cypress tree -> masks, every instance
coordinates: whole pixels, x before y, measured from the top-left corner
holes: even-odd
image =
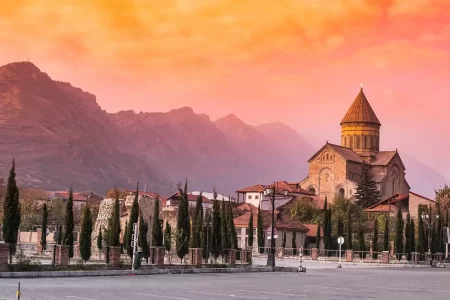
[[[179,189],[179,194],[180,198],[179,205],[177,223],[177,237],[176,242],[177,252],[177,256],[182,260],[188,252],[189,247],[190,231],[190,222],[188,208],[187,181],[186,179],[185,183],[184,190]]]
[[[264,246],[265,242],[263,225],[262,218],[261,209],[259,204],[258,208],[257,223],[257,235],[259,252],[260,254],[264,253]]]
[[[293,232],[292,241],[293,254],[294,256],[297,255],[296,237],[296,231],[294,228]]]
[[[328,240],[328,249],[332,249],[332,214],[331,209],[332,208],[328,209],[328,219],[327,223],[328,229],[327,228]],[[332,252],[328,252],[328,255],[332,254],[330,253]]]
[[[204,248],[205,245],[203,245],[203,222],[204,224],[203,218],[204,214],[203,210],[203,206],[200,206],[200,209],[198,214],[197,215],[195,226],[196,238],[197,239],[196,243],[196,247],[199,248]]]
[[[195,209],[192,218],[192,236],[190,248],[198,248],[200,247],[201,239],[200,239],[202,224],[198,224],[199,220],[199,214],[201,214],[203,209],[202,204],[202,193],[200,193],[197,198],[196,203]],[[200,221],[203,223],[203,220]]]
[[[47,228],[48,212],[46,203],[44,203],[43,207],[42,226],[42,230],[41,241],[40,241],[42,248],[42,250],[43,252],[46,248],[47,242],[46,237],[47,239]]]
[[[426,251],[426,240],[424,226],[423,221],[420,210],[419,212],[418,217],[418,242],[417,249],[419,253],[425,253]]]
[[[439,204],[437,204],[437,217],[438,215],[436,230],[436,252],[445,253],[443,239],[442,235],[443,229],[443,223],[441,209]]]
[[[138,203],[139,195],[139,182],[137,182],[136,190],[135,192],[135,196],[132,205],[128,224],[126,236],[127,238],[127,253],[130,258],[134,257],[133,256],[133,247],[131,247],[131,243],[132,239],[133,231],[134,224],[138,222],[139,218],[139,201]]]
[[[225,201],[222,200],[221,209],[221,222],[222,220],[221,227],[221,236],[222,246],[221,251],[223,259],[227,254],[228,252],[229,251],[227,250],[231,248],[231,244],[229,231],[227,211]]]
[[[248,225],[248,246],[251,248],[253,248],[253,235],[254,231],[253,226],[253,211],[251,211]]]
[[[207,264],[208,262],[211,250],[211,233],[209,229],[209,227],[211,223],[211,215],[209,211],[207,210],[205,214],[205,223],[204,225],[201,221],[202,226],[201,231],[202,229],[201,242],[201,248],[203,249],[202,254],[203,257]]]
[[[139,216],[139,227],[138,242],[138,246],[141,248],[143,257],[145,258],[147,263],[148,263],[149,251],[149,246],[147,238],[148,229],[148,225],[147,222],[145,222],[143,217],[141,213]],[[155,223],[156,222],[152,223],[155,224]],[[152,241],[155,242],[155,241],[156,240]]]
[[[401,208],[399,207],[397,214],[396,225],[396,231],[395,248],[397,255],[398,259],[400,259],[403,248],[403,221]]]
[[[159,214],[160,214],[159,203],[159,197],[157,197],[155,203],[154,210],[154,214],[152,232],[152,246],[157,247],[162,247],[163,245],[163,235],[162,226]]]
[[[284,230],[282,233],[282,248],[286,248],[286,233]]]
[[[328,230],[329,228],[328,223],[329,219],[328,216],[328,212],[327,197],[325,197],[324,205],[323,210],[323,228],[324,244],[325,250],[330,250],[330,242],[328,239]]]
[[[374,221],[373,236],[372,243],[373,257],[371,258],[375,259],[377,258],[378,246],[378,217],[376,217]]]
[[[168,253],[171,251],[172,239],[172,233],[171,226],[167,220],[164,232],[164,246],[167,253]]]
[[[386,215],[386,219],[385,223],[383,239],[383,247],[384,251],[389,251],[389,217],[390,216]]]
[[[405,252],[407,257],[407,261],[411,259],[411,252],[414,251],[412,247],[413,247],[413,238],[411,230],[411,221],[410,214],[408,211],[406,219],[405,232]]]
[[[216,261],[219,256],[221,253],[222,246],[221,241],[221,225],[220,206],[219,202],[217,199],[217,194],[215,189],[214,187],[213,192],[214,196],[212,221],[211,246],[211,253],[215,261]]]
[[[362,224],[359,224],[358,233],[358,238],[360,251],[365,252],[366,250],[365,242],[364,238],[364,234]],[[365,258],[365,254],[363,252],[363,258]]]
[[[121,231],[120,224],[120,208],[118,196],[117,196],[114,202],[114,205],[112,214],[108,223],[109,228],[108,229],[108,246],[113,246],[115,247],[120,246],[120,229]]]
[[[12,255],[15,254],[18,234],[18,230],[20,225],[21,219],[21,209],[19,199],[19,190],[16,183],[15,161],[13,158],[12,163],[9,175],[7,185],[6,192],[3,204],[3,217],[2,226],[3,238],[5,243],[9,243],[9,252],[10,264],[12,264]]]
[[[413,218],[411,218],[410,232],[411,240],[411,251],[417,252],[416,249],[416,242],[415,227],[415,223]]]
[[[99,258],[100,260],[100,255],[103,245],[103,239],[102,241],[103,236],[102,231],[102,227],[100,227],[99,230],[99,232],[97,236],[97,247],[99,251]]]
[[[81,230],[81,234],[79,243],[80,249],[80,255],[81,257],[85,262],[89,260],[91,256],[91,245],[92,227],[92,223],[91,210],[88,204],[84,207],[83,214]]]
[[[127,252],[128,248],[129,247],[132,245],[127,244],[128,238],[128,220],[126,220],[124,229],[125,229],[123,237],[123,242],[122,244],[124,252]]]
[[[352,238],[352,233],[351,212],[351,208],[349,207],[347,211],[347,223],[346,221],[347,227],[347,245],[346,249],[348,250],[352,250],[353,249]]]
[[[342,236],[343,238],[344,232],[344,226],[341,215],[339,213],[338,217],[337,230],[337,235],[338,237]]]
[[[66,223],[63,241],[64,245],[69,245],[69,258],[73,258],[74,252],[73,248],[74,244],[74,240],[73,231],[74,227],[73,216],[73,192],[72,187],[70,187],[69,192],[69,198],[66,204],[66,208],[65,221]]]
[[[62,245],[63,238],[62,240],[63,233],[63,229],[61,223],[59,226],[58,232],[58,236],[57,243],[58,245]]]
[[[316,248],[319,249],[320,249],[320,233],[321,227],[320,229],[320,224],[317,225],[316,241]]]
[[[355,196],[357,202],[362,208],[366,208],[380,201],[380,193],[377,187],[377,183],[370,177],[369,170],[369,165],[364,164],[363,170],[361,174],[361,177],[358,183],[356,191]]]
[[[238,242],[237,233],[235,227],[231,203],[229,199],[228,204],[228,218],[230,237],[230,244],[232,249],[238,249]]]

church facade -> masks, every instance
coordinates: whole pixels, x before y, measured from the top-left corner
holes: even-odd
[[[361,88],[358,95],[340,123],[341,127],[341,145],[327,143],[308,160],[309,166],[308,176],[300,182],[301,187],[306,189],[310,192],[327,198],[331,200],[336,196],[348,198],[353,198],[356,192],[357,184],[365,167],[369,168],[369,173],[372,179],[377,183],[382,200],[397,193],[408,194],[410,187],[405,178],[405,167],[397,150],[391,151],[380,151],[380,130],[381,124]]]

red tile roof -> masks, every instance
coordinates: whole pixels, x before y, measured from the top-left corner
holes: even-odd
[[[304,224],[305,227],[309,229],[309,232],[307,232],[307,236],[310,237],[316,237],[317,235],[317,231],[318,225],[316,224]],[[321,228],[320,235],[322,238],[323,236],[323,232]]]
[[[366,210],[368,209],[372,209],[380,205],[384,205],[398,202],[409,199],[409,195],[403,194],[398,193],[398,194],[393,195],[383,200],[382,200],[375,204],[367,208]]]
[[[376,154],[375,160],[370,163],[372,165],[376,165],[385,166],[389,164],[389,163],[394,157],[397,153],[397,151],[381,151]]]
[[[241,189],[236,191],[236,193],[240,193],[255,192],[263,192],[265,188],[265,186],[260,184],[257,184],[255,185]]]
[[[379,204],[381,205],[377,205],[377,206],[365,209],[366,212],[395,212],[396,207],[394,205],[384,204]]]
[[[413,192],[409,192],[409,194],[403,194],[399,193],[385,199],[369,207],[364,211],[369,212],[383,212],[395,211],[393,207],[389,205],[392,204],[407,200],[409,200],[409,195],[412,194],[416,196],[420,197],[425,200],[435,203],[435,201],[433,200],[420,195]]]
[[[295,230],[299,232],[306,232],[309,230],[303,224],[290,218],[290,217],[285,215],[281,215],[281,219],[276,219],[276,226],[277,230]],[[247,228],[249,223],[251,213],[252,212],[248,211],[243,214],[235,218],[234,217],[235,228]],[[264,229],[270,227],[271,223],[271,211],[261,210],[263,225]],[[256,228],[257,226],[257,213],[253,212],[253,227]]]
[[[421,198],[423,198],[425,200],[430,201],[434,203],[436,202],[435,200],[425,197],[416,193],[410,191],[409,193]]]

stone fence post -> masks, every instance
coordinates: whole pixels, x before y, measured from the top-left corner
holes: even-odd
[[[67,268],[69,264],[69,245],[57,245],[56,250],[56,265],[57,265],[63,268]]]
[[[390,258],[390,252],[388,251],[383,251],[382,254],[382,263],[389,264]]]
[[[311,251],[311,259],[314,260],[318,260],[318,255],[319,257],[318,249],[316,248],[312,248]]]
[[[346,258],[346,262],[353,262],[353,251],[351,250],[346,250],[345,253]]]
[[[154,264],[159,267],[160,267],[164,266],[165,248],[163,247],[154,247],[154,250],[152,249],[154,252]]]
[[[236,250],[234,249],[227,249],[227,254],[228,258],[227,261],[230,266],[235,266],[236,262]]]
[[[189,248],[189,260],[191,265],[196,265],[194,266],[201,267],[202,265],[202,248]]]
[[[0,272],[4,272],[9,271],[8,261],[9,259],[9,244],[7,243],[0,243]]]
[[[121,246],[109,246],[108,257],[108,263],[111,268],[115,268],[119,267],[120,263]],[[133,261],[132,263],[134,263]]]
[[[41,244],[42,234],[42,229],[40,228],[38,228],[37,231],[36,249],[37,254],[40,255],[42,254],[44,249],[43,249]]]

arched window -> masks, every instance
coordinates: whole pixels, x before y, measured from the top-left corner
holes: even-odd
[[[312,186],[311,189],[310,187],[308,191],[313,194],[316,195],[316,191]]]

